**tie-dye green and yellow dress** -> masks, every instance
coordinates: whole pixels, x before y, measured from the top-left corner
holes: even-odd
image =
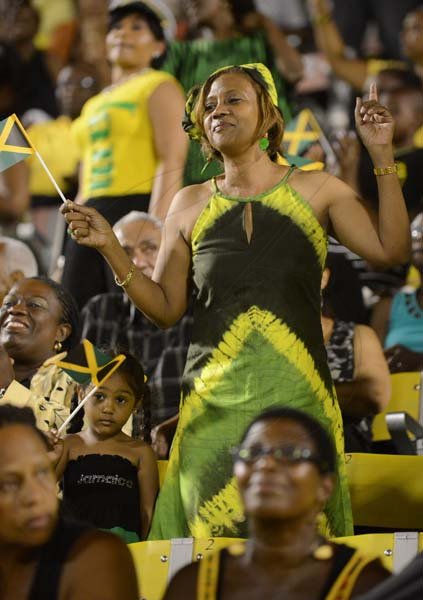
[[[292,167],[279,184],[266,192],[250,198],[231,198],[220,193],[214,180],[211,198],[197,220],[192,235],[192,272],[196,295],[193,332],[185,369],[179,421],[171,451],[166,477],[156,505],[150,539],[165,539],[177,537],[245,537],[247,533],[242,508],[232,473],[231,447],[238,444],[244,430],[251,420],[263,410],[276,406],[287,406],[306,411],[320,421],[333,435],[338,454],[338,468],[335,492],[326,508],[326,534],[333,536],[352,535],[352,517],[343,459],[343,434],[341,416],[327,364],[320,319],[320,281],[327,250],[327,237],[309,205],[288,183]]]

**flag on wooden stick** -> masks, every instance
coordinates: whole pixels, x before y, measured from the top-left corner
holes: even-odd
[[[40,154],[34,146],[29,137],[26,131],[16,114],[13,114],[0,122],[0,173],[34,154],[35,154],[50,179],[63,202],[67,201],[64,195]]]

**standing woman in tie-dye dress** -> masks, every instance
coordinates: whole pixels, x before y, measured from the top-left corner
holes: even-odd
[[[227,67],[211,75],[196,95],[188,98],[185,130],[203,144],[206,156],[215,155],[223,161],[225,173],[208,182],[183,188],[175,197],[166,220],[161,248],[152,281],[136,270],[104,219],[93,210],[69,202],[62,208],[76,242],[97,248],[109,263],[120,283],[138,308],[161,327],[171,326],[183,315],[193,286],[195,295],[194,328],[185,371],[178,428],[172,446],[166,479],[158,498],[150,538],[226,536],[246,536],[245,520],[234,482],[229,448],[238,443],[245,426],[265,408],[282,404],[304,410],[319,420],[332,433],[338,453],[336,492],[326,508],[326,534],[338,536],[352,534],[352,519],[343,459],[343,437],[341,417],[327,365],[320,321],[320,282],[326,254],[326,230],[329,226],[341,243],[373,263],[384,265],[406,262],[410,251],[408,218],[394,164],[391,141],[394,124],[390,113],[377,102],[377,90],[373,88],[367,103],[357,99],[356,127],[376,166],[380,200],[379,215],[373,214],[346,184],[324,172],[305,172],[279,164],[277,152],[283,135],[283,121],[277,106],[276,92],[271,75],[263,64]]]

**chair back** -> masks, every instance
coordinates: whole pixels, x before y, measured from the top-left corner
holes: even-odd
[[[378,528],[388,528],[394,530],[423,530],[423,478],[421,474],[423,470],[423,456],[403,455],[389,455],[357,453],[345,454],[347,475],[351,498],[354,525]]]
[[[417,371],[391,374],[391,397],[386,409],[374,418],[372,427],[373,433],[373,440],[377,442],[389,440],[391,436],[388,431],[385,418],[387,413],[394,412],[406,412],[417,421],[422,423],[423,415],[423,407],[422,378],[423,372]]]

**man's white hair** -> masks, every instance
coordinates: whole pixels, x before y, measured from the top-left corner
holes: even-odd
[[[28,245],[21,241],[10,237],[0,236],[0,251],[2,251],[5,257],[5,263],[7,271],[6,276],[16,271],[21,271],[25,277],[33,277],[38,275],[38,265],[35,257]]]
[[[140,220],[143,220],[152,223],[156,227],[161,230],[163,226],[162,221],[155,217],[143,211],[134,211],[136,210],[130,212],[115,223],[113,227],[113,231],[115,232],[126,224]]]

